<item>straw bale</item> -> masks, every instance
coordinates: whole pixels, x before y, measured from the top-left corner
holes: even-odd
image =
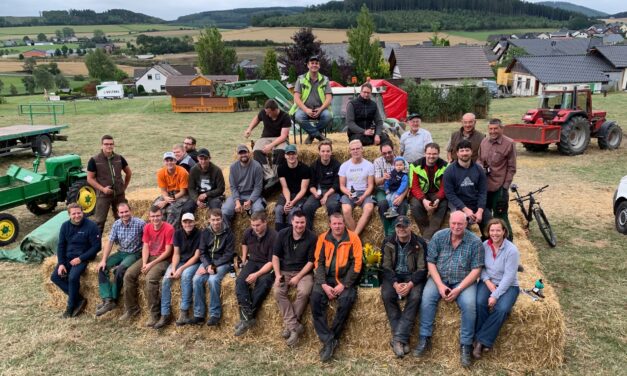
[[[336,159],[341,162],[347,161],[350,157],[348,146],[348,139],[346,133],[329,133],[326,137],[333,141],[333,154]],[[299,160],[307,165],[311,165],[318,157],[318,142],[315,142],[309,145],[303,144],[297,144],[299,156]],[[372,162],[381,155],[380,153],[379,146],[364,146],[364,158]],[[400,153],[400,140],[393,134],[390,138],[396,152]]]

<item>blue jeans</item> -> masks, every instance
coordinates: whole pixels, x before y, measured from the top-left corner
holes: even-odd
[[[218,265],[216,274],[212,275],[208,274],[198,275],[194,275],[193,280],[194,308],[194,317],[199,317],[204,318],[206,310],[205,289],[205,283],[208,282],[210,290],[210,301],[209,310],[210,316],[214,317],[221,318],[222,310],[220,297],[222,280],[227,273],[230,267],[229,263],[219,266]]]
[[[192,301],[192,280],[200,264],[200,263],[192,265],[185,269],[181,275],[180,280],[181,295],[180,308],[182,310],[187,310],[190,308]],[[172,270],[172,264],[170,264],[166,270],[165,274],[162,280],[161,309],[161,316],[169,315],[171,312],[171,281],[170,274]],[[181,267],[184,263],[179,263],[176,267]]]
[[[59,276],[58,271],[59,265],[57,264],[51,275],[51,281],[61,289],[68,297],[67,304],[67,308],[72,310],[76,308],[80,300],[83,299],[80,294],[80,279],[88,264],[88,261],[84,261],[74,267],[68,262],[65,266],[67,273],[63,276]]]
[[[476,283],[473,283],[461,292],[457,298],[456,302],[461,311],[460,345],[472,345],[475,331],[476,311]],[[432,278],[429,278],[424,288],[420,311],[420,336],[431,337],[433,329],[433,324],[435,317],[438,303],[441,297],[437,288]],[[451,289],[455,288],[458,284],[446,285]]]
[[[295,122],[310,135],[318,135],[321,131],[325,129],[332,120],[332,115],[328,109],[323,110],[318,119],[312,119],[304,112],[300,109],[298,109],[295,114]],[[313,124],[317,121],[317,125]]]
[[[492,347],[504,322],[507,318],[515,303],[519,294],[519,286],[510,286],[503,295],[497,299],[497,302],[492,312],[489,311],[488,302],[491,292],[483,281],[478,284],[476,297],[477,313],[476,336],[476,340],[483,345],[487,347]]]
[[[223,203],[221,208],[223,215],[223,221],[230,225],[231,221],[235,214],[235,201],[231,195]],[[262,197],[260,197],[252,203],[252,212],[260,212],[265,211],[266,205],[265,199]],[[251,197],[242,195],[240,198],[241,205]]]

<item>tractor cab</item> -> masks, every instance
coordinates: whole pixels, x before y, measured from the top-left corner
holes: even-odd
[[[570,89],[566,88],[559,90],[544,90],[539,99],[539,105],[537,109],[530,110],[521,118],[525,123],[546,124],[562,124],[567,121],[574,115],[592,119],[592,105],[591,92],[588,88],[580,89],[576,86]]]

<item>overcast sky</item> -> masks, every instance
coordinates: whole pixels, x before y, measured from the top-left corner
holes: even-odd
[[[180,16],[204,11],[251,7],[286,6],[303,6],[322,3],[326,0],[294,0],[287,2],[283,0],[234,0],[227,2],[216,1],[206,2],[195,0],[153,0],[149,1],[143,0],[138,1],[120,0],[49,0],[45,1],[37,0],[0,0],[0,16],[32,16],[37,15],[40,10],[91,9],[97,11],[102,11],[115,8],[126,9],[169,20],[173,20]],[[570,2],[613,14],[627,10],[627,5],[624,0],[570,0]],[[537,2],[542,0],[531,0]]]

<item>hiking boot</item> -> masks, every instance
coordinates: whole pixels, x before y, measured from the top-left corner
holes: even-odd
[[[125,310],[124,314],[121,316],[120,316],[118,320],[121,321],[128,321],[132,320],[132,318],[136,316],[140,313],[139,309],[135,310]]]
[[[72,317],[72,312],[74,311],[70,308],[66,308],[66,309],[62,315],[61,318],[67,319],[68,318]]]
[[[333,339],[324,344],[320,354],[320,358],[321,362],[326,362],[330,361],[336,348],[338,344],[338,343],[337,339]]]
[[[104,299],[102,299],[101,303],[100,303],[96,306],[97,310],[98,310],[103,307],[106,303],[108,299],[106,298]]]
[[[281,331],[281,336],[282,338],[287,340],[290,336],[291,335],[291,331],[288,329],[283,329],[282,333]]]
[[[87,304],[87,300],[86,298],[82,298],[72,312],[71,317],[75,317],[81,314],[82,312],[85,308]]]
[[[460,359],[462,367],[466,368],[471,366],[472,364],[472,359],[471,355],[473,348],[472,350],[472,345],[461,345],[460,350]]]
[[[419,342],[413,353],[414,357],[421,357],[425,355],[431,348],[431,337],[420,336]]]
[[[476,341],[475,342],[473,347],[472,356],[476,359],[480,359],[483,351],[483,346],[480,342]]]
[[[116,308],[116,303],[112,300],[114,299],[108,299],[108,298],[104,300],[104,304],[103,304],[96,310],[95,315],[97,316],[101,316],[110,311]]]
[[[300,336],[303,332],[304,331],[304,327],[303,326],[299,324],[299,326],[296,330],[292,331],[289,332],[289,336],[286,339],[286,344],[291,347],[297,344],[298,341]]]
[[[176,326],[182,326],[187,324],[190,323],[190,319],[188,310],[180,310],[178,319],[175,321]]]
[[[157,314],[151,314],[149,319],[148,320],[145,325],[147,327],[154,327],[160,319],[159,315]]]
[[[304,144],[308,144],[306,145],[312,144],[312,143],[314,139],[315,138],[310,135],[308,135],[308,136],[304,142]]]
[[[405,354],[404,349],[404,345],[399,341],[393,341],[395,340],[391,341],[391,345],[394,353],[395,353],[396,357],[400,358],[404,357]]]
[[[313,137],[321,142],[327,139],[326,137],[325,137],[320,133]]]
[[[254,318],[249,320],[241,321],[241,325],[236,329],[234,335],[236,336],[240,336],[242,335],[252,327],[253,327],[256,322],[256,318],[255,320]]]
[[[193,325],[202,325],[204,322],[204,317],[194,317],[188,321],[188,324]]]
[[[216,316],[210,316],[209,320],[207,322],[207,326],[218,326],[220,322],[220,318]]]
[[[162,315],[158,321],[152,326],[155,329],[160,329],[164,327],[169,324],[170,320],[170,316],[169,314],[167,315]]]

